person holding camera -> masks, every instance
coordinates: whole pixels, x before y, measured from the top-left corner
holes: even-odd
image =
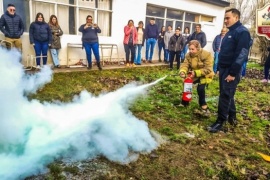
[[[88,63],[88,67],[87,67],[89,70],[92,69],[92,63],[91,50],[94,54],[95,58],[97,62],[98,69],[101,70],[102,70],[101,64],[100,64],[99,45],[99,41],[97,33],[101,33],[101,29],[99,27],[96,23],[93,23],[92,16],[90,15],[89,14],[86,18],[86,23],[81,25],[78,31],[82,33],[82,40],[83,46],[85,49]]]

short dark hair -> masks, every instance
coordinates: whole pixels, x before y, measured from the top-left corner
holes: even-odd
[[[92,16],[91,15],[87,15],[86,19],[90,18],[88,17],[92,18]]]
[[[15,7],[15,5],[10,3],[10,4],[7,5],[7,7]]]
[[[181,31],[181,29],[179,28],[174,29],[177,30]]]
[[[235,8],[231,8],[227,10],[226,9],[225,13],[231,12],[232,14],[237,15],[240,20],[241,13],[240,12],[240,11]]]
[[[201,28],[201,24],[196,24],[195,27],[198,26]]]
[[[154,20],[156,19],[152,17],[151,19],[150,17],[150,20]]]

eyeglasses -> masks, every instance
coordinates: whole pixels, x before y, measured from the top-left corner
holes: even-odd
[[[9,10],[15,12],[17,10],[13,9],[11,9]]]

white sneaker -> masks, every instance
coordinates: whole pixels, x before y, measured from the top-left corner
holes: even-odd
[[[267,79],[264,79],[259,82],[266,83],[269,81]]]
[[[35,69],[41,69],[40,65],[39,65],[35,67],[37,68]]]

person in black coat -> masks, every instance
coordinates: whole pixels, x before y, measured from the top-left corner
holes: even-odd
[[[169,70],[173,70],[173,63],[174,59],[176,59],[177,65],[177,70],[179,70],[180,66],[180,55],[182,50],[184,46],[184,39],[180,32],[181,31],[180,28],[178,28],[175,30],[175,34],[170,38],[168,45],[169,50],[170,54],[170,59]]]
[[[35,21],[31,23],[29,31],[30,44],[34,46],[35,51],[36,55],[36,63],[37,67],[35,68],[39,69],[41,64],[40,61],[40,57],[42,56],[43,61],[43,65],[46,65],[47,63],[47,53],[48,49],[52,42],[52,35],[51,30],[48,24],[45,22],[44,17],[42,13],[37,13]]]
[[[260,81],[263,83],[268,83],[266,82],[270,83],[269,75],[270,65],[270,47],[267,48],[267,49],[269,52],[268,56],[264,65],[264,79]]]
[[[8,4],[7,9],[7,11],[1,16],[0,23],[0,28],[1,32],[5,35],[5,40],[9,42],[19,50],[22,51],[22,43],[20,38],[24,31],[24,25],[22,20],[20,16],[15,13],[16,11],[15,5],[13,4]],[[7,43],[7,47],[10,48],[11,48],[9,43]]]

